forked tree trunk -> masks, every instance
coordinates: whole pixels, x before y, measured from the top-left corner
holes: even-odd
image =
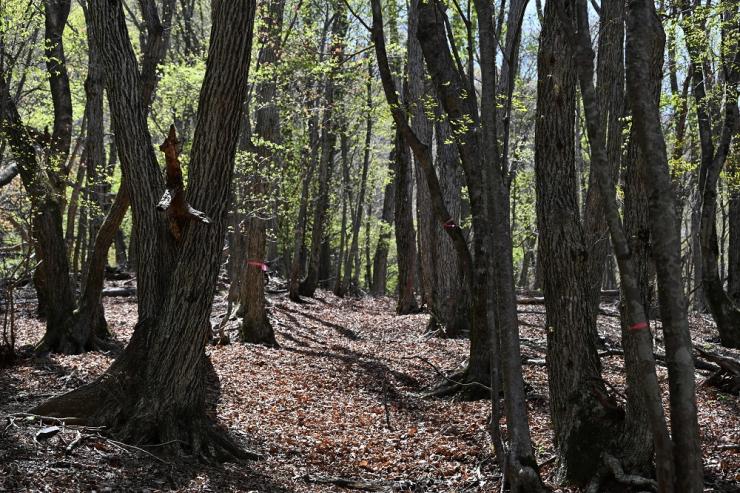
[[[673,449],[666,424],[662,403],[661,390],[656,373],[652,337],[646,313],[647,281],[646,257],[642,258],[641,272],[622,223],[616,198],[613,172],[607,145],[607,133],[596,91],[593,85],[593,53],[589,34],[588,9],[586,0],[576,0],[577,33],[574,37],[577,67],[591,151],[591,175],[596,179],[591,182],[598,187],[605,218],[619,266],[623,304],[622,328],[625,351],[625,365],[632,401],[629,405],[630,411],[637,414],[629,417],[618,441],[620,446],[616,452],[632,468],[643,473],[650,470],[652,450],[651,439],[640,422],[645,415],[650,425],[655,446],[657,477],[663,491],[672,491],[674,474]],[[656,103],[659,98],[660,84],[659,70],[654,70],[650,72]],[[635,208],[639,203],[633,200],[630,212],[633,220],[644,218],[647,207]],[[638,191],[634,182],[638,178],[633,171],[632,192]],[[611,63],[622,65],[622,56],[613,59]],[[622,46],[621,34],[612,40]],[[622,15],[618,14],[613,22],[621,23]],[[604,2],[603,9],[609,5]]]
[[[696,409],[694,369],[687,315],[687,305],[682,283],[680,240],[665,143],[663,136],[658,106],[655,101],[653,89],[645,84],[645,76],[662,64],[665,35],[653,2],[646,0],[629,0],[626,18],[626,69],[628,102],[632,111],[632,119],[635,139],[643,155],[651,157],[641,162],[647,190],[652,248],[657,273],[659,302],[664,335],[669,376],[671,426],[676,476],[675,491],[697,493],[703,491],[703,474]]]
[[[94,240],[91,245],[77,310],[73,321],[74,331],[85,335],[86,348],[95,348],[101,343],[100,339],[109,336],[101,295],[105,279],[105,269],[109,249],[114,240],[123,240],[120,227],[130,204],[128,177],[124,174],[118,191],[105,219],[100,223],[95,218],[93,228]],[[169,43],[170,27],[175,0],[166,0],[163,5],[163,19],[161,23],[153,0],[141,1],[142,10],[148,30],[139,86],[145,113],[147,113],[158,81],[156,70],[166,54]],[[92,26],[91,14],[86,7],[85,11],[89,40],[89,71],[86,86],[90,114],[88,144],[92,149],[92,154],[87,157],[95,160],[87,166],[95,170],[102,169],[105,158],[102,139],[103,135],[103,57],[100,40],[93,39],[96,33]],[[98,181],[94,184],[96,202],[102,209],[104,185]],[[125,245],[117,245],[117,259],[119,266],[126,264]],[[111,153],[115,153],[118,147],[111,144]],[[114,163],[115,156],[109,157]]]
[[[206,373],[214,371],[203,352],[210,329],[209,319],[225,232],[225,220],[242,104],[245,100],[255,6],[253,0],[214,1],[207,67],[199,102],[199,110],[190,163],[188,201],[214,220],[210,225],[188,221],[186,217],[168,215],[172,221],[168,231],[149,199],[163,190],[152,147],[140,143],[149,142],[144,109],[138,90],[138,73],[120,1],[92,0],[90,5],[96,37],[102,41],[106,74],[116,73],[119,77],[107,77],[110,103],[124,171],[128,175],[135,220],[139,220],[140,261],[151,267],[140,272],[139,295],[140,321],[127,348],[100,379],[77,390],[43,403],[33,411],[46,415],[77,417],[76,421],[106,426],[106,430],[123,440],[139,444],[158,444],[165,453],[218,459],[245,455],[218,431],[206,413]],[[191,215],[198,212],[189,207],[180,188],[173,197],[173,208],[180,199]],[[168,182],[172,178],[168,154]],[[179,232],[176,244],[171,235]]]

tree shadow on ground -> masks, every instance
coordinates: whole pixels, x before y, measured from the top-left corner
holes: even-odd
[[[278,305],[274,305],[274,307],[284,313],[296,314],[307,319],[318,323],[334,330],[344,337],[354,341],[362,339],[353,330],[332,322],[329,322],[305,311],[299,311],[286,306]],[[300,326],[294,315],[291,320],[295,321]]]

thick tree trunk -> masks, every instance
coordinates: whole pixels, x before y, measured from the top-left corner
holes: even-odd
[[[615,253],[618,259],[624,307],[622,321],[626,371],[631,385],[631,411],[636,413],[626,424],[617,454],[630,461],[630,467],[642,472],[649,471],[651,463],[651,438],[637,421],[647,416],[655,443],[657,476],[663,491],[672,491],[674,472],[671,441],[666,424],[662,403],[661,390],[655,370],[652,336],[646,314],[647,287],[645,261],[643,256],[641,272],[621,220],[616,198],[613,171],[608,154],[606,125],[600,114],[600,106],[596,91],[593,86],[593,53],[589,34],[588,9],[586,0],[577,0],[577,33],[575,37],[576,62],[586,119],[591,152],[591,175],[599,189],[604,214]],[[632,205],[631,215],[634,220],[644,218],[647,208],[644,201]],[[656,76],[652,79],[656,103],[659,97],[660,78]],[[610,62],[621,65],[623,60],[620,55]],[[621,34],[613,41],[622,46]],[[621,26],[622,14],[615,16]],[[633,171],[632,180],[639,179]],[[634,205],[644,205],[636,209]],[[636,188],[633,183],[632,193]]]
[[[558,455],[558,478],[572,483],[584,484],[592,478],[601,458],[618,428],[618,408],[608,393],[601,376],[601,367],[595,344],[595,318],[591,304],[589,279],[581,274],[588,271],[589,249],[581,223],[578,202],[578,180],[575,164],[574,146],[575,138],[576,69],[570,40],[574,31],[575,3],[571,0],[546,2],[538,58],[538,84],[535,150],[535,166],[537,197],[537,220],[539,235],[539,257],[542,261],[548,347],[547,360],[550,406]]]
[[[641,153],[651,158],[642,162],[648,198],[652,250],[656,265],[659,301],[666,349],[669,377],[671,427],[673,439],[676,480],[676,491],[692,493],[703,491],[703,476],[696,409],[694,371],[687,315],[687,305],[682,283],[680,241],[665,143],[662,132],[658,106],[654,99],[653,88],[645,84],[645,76],[662,64],[665,36],[653,3],[646,0],[629,0],[626,18],[626,65],[628,101],[632,111],[634,134]]]
[[[96,347],[97,339],[108,335],[101,294],[104,285],[105,269],[109,248],[116,240],[117,264],[121,267],[127,267],[125,244],[120,226],[130,205],[129,190],[125,173],[111,207],[104,221],[100,219],[105,201],[105,185],[99,177],[100,171],[104,169],[105,154],[103,146],[103,63],[100,42],[94,38],[95,32],[90,14],[86,8],[85,12],[89,35],[89,66],[86,90],[88,97],[88,145],[93,151],[88,156],[88,176],[94,174],[93,191],[94,202],[101,209],[93,215],[90,251],[75,319],[76,330],[95,338],[86,342],[89,347]],[[165,0],[163,7],[163,21],[160,22],[155,3],[151,0],[141,1],[142,12],[148,32],[142,64],[140,90],[145,110],[147,113],[158,81],[156,70],[166,54],[169,39],[174,0]],[[110,160],[114,163],[117,147],[112,143]],[[112,172],[110,163],[108,173]]]
[[[129,165],[132,151],[154,155],[151,147],[131,138],[135,133],[146,134],[145,112],[139,96],[136,65],[128,37],[120,2],[90,1],[94,28],[104,46],[106,73],[120,76],[107,78],[111,107],[124,169],[127,173],[135,216],[140,222],[141,259],[161,278],[148,279],[143,269],[140,275],[139,296],[141,319],[127,348],[100,379],[77,390],[46,402],[34,410],[44,415],[75,416],[79,422],[106,426],[106,430],[123,440],[139,444],[158,444],[164,452],[208,459],[244,455],[225,437],[219,433],[206,413],[206,373],[213,370],[204,354],[208,332],[210,311],[218,273],[225,229],[225,219],[240,119],[240,108],[246,96],[252,29],[255,6],[251,0],[214,1],[207,68],[202,88],[190,166],[188,200],[213,219],[213,224],[184,223],[176,250],[171,239],[158,234],[157,230],[164,230],[149,200],[151,193],[162,190],[160,174],[154,173],[150,184],[138,181],[145,175]],[[160,248],[171,257],[170,265],[152,255]],[[156,171],[156,162],[141,160],[138,167]],[[124,114],[132,124],[127,132],[123,127]],[[155,310],[151,302],[160,301]]]
[[[625,158],[624,197],[624,222],[625,232],[629,240],[629,247],[634,262],[643,311],[647,318],[653,301],[652,272],[650,254],[650,234],[648,212],[648,203],[645,176],[641,173],[645,166],[637,161],[644,159],[638,148],[633,130],[630,136]],[[627,386],[626,391],[627,399],[624,429],[620,439],[621,458],[627,470],[639,475],[649,475],[654,447],[641,374],[633,369],[639,368],[638,339],[632,336],[625,313],[622,318],[622,343],[624,354]],[[672,470],[672,457],[668,454],[671,461]]]
[[[462,282],[464,275],[452,241],[435,219],[429,187],[419,159],[415,157],[417,189],[417,213],[419,258],[423,295],[430,314],[428,329],[446,337],[456,337],[469,330],[469,297],[468,286]],[[416,36],[408,36],[408,93],[409,105],[412,109],[411,127],[422,142],[431,147],[436,129],[436,164],[444,201],[455,224],[461,224],[460,180],[457,171],[459,160],[454,144],[450,144],[452,137],[449,125],[441,116],[432,123],[426,113],[425,98],[431,94],[425,80],[423,54]],[[418,23],[418,0],[411,3],[408,19],[410,33],[415,33]],[[444,330],[438,330],[441,324]]]

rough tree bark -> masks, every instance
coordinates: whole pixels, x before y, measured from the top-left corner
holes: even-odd
[[[593,84],[593,58],[586,0],[576,0],[577,32],[572,39],[575,45],[576,62],[591,152],[591,183],[598,187],[605,220],[619,267],[623,300],[623,337],[625,352],[625,365],[632,401],[628,406],[629,411],[637,413],[626,421],[621,435],[616,440],[618,447],[615,453],[626,461],[630,469],[644,474],[650,470],[652,450],[651,436],[644,432],[644,426],[637,421],[647,416],[655,446],[657,475],[661,491],[672,491],[674,472],[671,441],[666,424],[662,403],[661,390],[655,370],[652,335],[646,313],[646,273],[644,268],[641,276],[637,266],[639,259],[635,258],[621,219],[616,197],[613,169],[607,144],[607,126],[600,111],[604,110]],[[654,92],[659,96],[659,77],[653,77]],[[621,33],[611,39],[622,47],[622,37]],[[622,56],[613,59],[608,63],[622,65]],[[621,26],[622,15],[617,15],[613,21]],[[600,293],[599,285],[590,287]],[[601,8],[605,10],[609,3],[604,2]]]
[[[624,111],[624,82],[623,53],[624,23],[623,25],[624,0],[606,0],[601,3],[599,29],[597,71],[597,94],[601,121],[601,125],[605,130],[607,155],[612,181],[617,179],[620,167],[622,125],[620,121]],[[590,278],[589,302],[594,316],[598,313],[600,298],[609,246],[609,233],[604,214],[604,202],[594,174],[591,172],[583,210],[584,214],[583,221],[587,245],[590,249],[588,260],[588,274]]]
[[[395,183],[394,214],[394,229],[398,275],[396,313],[400,315],[414,312],[418,310],[415,291],[417,265],[416,235],[414,229],[412,203],[413,183],[411,159],[408,144],[396,123],[391,166]],[[398,56],[390,58],[390,68],[400,95],[400,104],[407,105],[409,96],[407,71],[404,67],[402,57]],[[397,5],[392,0],[388,5],[388,27],[390,43],[394,46],[400,46]]]
[[[469,288],[463,281],[462,265],[458,259],[452,241],[438,225],[431,207],[431,199],[426,179],[418,158],[415,157],[417,189],[417,211],[419,258],[423,294],[430,316],[427,330],[448,337],[456,337],[469,329]],[[461,224],[460,182],[456,171],[459,161],[455,147],[451,143],[452,137],[448,122],[442,117],[432,123],[425,112],[432,109],[425,106],[425,98],[431,95],[425,82],[424,59],[418,39],[414,36],[408,36],[408,105],[411,111],[411,128],[423,143],[431,148],[435,129],[437,152],[435,166],[438,172],[444,201],[455,224]],[[418,25],[418,1],[412,1],[408,16],[408,32],[415,33]],[[438,330],[441,324],[444,330]]]
[[[606,450],[620,423],[619,409],[607,391],[601,376],[601,367],[595,343],[595,318],[589,300],[589,279],[581,274],[588,269],[589,247],[586,243],[578,205],[578,178],[576,174],[574,145],[575,141],[576,71],[570,39],[574,30],[575,4],[572,0],[545,3],[538,58],[537,114],[535,136],[535,167],[539,240],[539,257],[542,261],[543,283],[546,310],[548,379],[550,394],[550,408],[558,457],[558,479],[581,485],[589,481],[597,470],[602,452]]]
[[[662,132],[658,105],[655,101],[653,89],[645,84],[645,75],[662,63],[665,38],[661,22],[650,0],[629,0],[626,18],[626,69],[628,102],[632,111],[634,134],[641,153],[651,158],[641,162],[648,195],[650,229],[658,282],[658,293],[666,350],[669,379],[671,428],[674,447],[674,459],[676,478],[676,491],[696,493],[703,491],[703,475],[696,409],[694,371],[687,315],[687,304],[682,282],[680,240],[665,143]]]
[[[247,81],[255,6],[251,0],[217,0],[213,2],[211,39],[209,44],[208,63],[199,101],[199,109],[192,149],[187,202],[181,202],[182,187],[169,189],[175,211],[191,202],[214,220],[211,225],[179,220],[185,216],[168,214],[179,227],[168,229],[153,206],[164,187],[151,146],[142,143],[150,141],[146,127],[145,112],[139,92],[139,77],[120,1],[92,0],[90,5],[96,37],[101,41],[106,74],[116,73],[118,77],[107,77],[108,94],[124,172],[128,178],[135,220],[139,221],[139,259],[151,268],[141,269],[139,287],[139,323],[127,348],[101,378],[68,394],[47,401],[33,411],[45,415],[77,417],[75,421],[106,426],[106,430],[124,441],[159,444],[166,453],[216,459],[246,455],[215,427],[207,412],[205,389],[206,372],[214,370],[203,353],[210,327],[209,318],[223,244],[227,206],[242,105],[246,96]],[[168,167],[168,183],[176,184],[177,169]],[[173,148],[169,137],[163,147],[169,154]],[[174,230],[182,233],[179,241],[172,237]]]
[[[107,324],[105,319],[101,293],[104,285],[106,264],[109,248],[116,237],[130,204],[129,188],[124,174],[121,184],[105,219],[94,231],[95,240],[92,246],[73,323],[75,332],[83,335],[87,347],[96,347],[102,341],[98,339],[107,335]],[[160,22],[154,0],[142,0],[141,5],[147,28],[147,39],[142,64],[139,89],[145,110],[147,114],[158,80],[156,70],[166,54],[169,44],[170,27],[175,0],[166,0],[163,5],[163,21]],[[86,21],[88,25],[90,64],[94,71],[90,72],[86,88],[90,88],[89,98],[94,95],[94,99],[87,102],[95,105],[94,114],[89,117],[89,132],[93,131],[88,140],[95,139],[97,143],[93,144],[93,158],[99,163],[96,167],[101,167],[104,160],[104,153],[102,139],[102,93],[104,80],[101,41],[96,39],[90,12],[85,8]],[[103,205],[102,189],[95,192],[100,194],[98,204]],[[118,146],[111,146],[111,152],[115,152]],[[94,75],[94,79],[90,80],[90,74]],[[99,182],[96,187],[102,188]]]

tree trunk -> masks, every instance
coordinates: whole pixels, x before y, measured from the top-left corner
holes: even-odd
[[[737,181],[730,185],[729,224],[728,255],[728,295],[737,306],[740,306],[740,186]],[[736,168],[733,173],[735,180],[740,180],[740,165],[736,165]]]
[[[737,46],[738,27],[733,16],[722,30],[723,43],[731,42],[722,53],[722,62],[727,74],[725,83],[724,120],[721,127],[713,128],[706,91],[705,80],[709,75],[702,62],[704,54],[695,42],[687,42],[687,47],[692,63],[692,82],[696,108],[701,148],[701,160],[699,180],[699,186],[702,196],[700,231],[702,258],[702,283],[706,301],[718,328],[722,345],[740,349],[740,310],[725,290],[718,259],[720,251],[716,228],[717,190],[718,181],[731,147],[733,135],[737,131],[738,123],[737,85],[740,78],[740,51]],[[686,29],[695,36],[702,36],[706,26],[702,20],[686,19]],[[728,3],[729,10],[722,15],[737,16],[737,6]],[[714,134],[719,135],[719,141],[715,148],[713,140]],[[687,6],[686,16],[690,11],[691,7]]]
[[[104,284],[108,252],[111,244],[116,240],[117,264],[126,267],[125,245],[120,227],[130,204],[128,178],[123,172],[120,186],[105,220],[94,219],[90,235],[95,238],[90,247],[90,252],[74,322],[76,331],[87,335],[86,346],[92,348],[99,346],[100,339],[109,336],[101,295]],[[85,9],[89,41],[89,66],[86,90],[88,97],[88,145],[92,152],[87,159],[94,159],[88,166],[88,174],[92,172],[97,177],[105,160],[103,144],[103,100],[104,60],[100,41],[94,38],[96,32],[92,25],[93,20],[89,11]],[[139,89],[146,114],[151,103],[158,80],[156,71],[167,51],[174,0],[165,0],[163,7],[163,23],[160,23],[155,3],[151,0],[140,2],[148,31],[142,65]],[[96,204],[102,209],[104,201],[104,185],[100,179],[94,181],[94,195]],[[110,161],[114,162],[117,146],[111,145]]]
[[[341,99],[341,91],[337,79],[338,72],[342,62],[348,25],[344,5],[339,1],[332,26],[331,69],[325,82],[324,97],[324,107],[321,125],[321,153],[318,178],[319,182],[319,190],[314,210],[311,247],[306,278],[300,283],[300,295],[312,297],[319,284],[321,278],[320,274],[321,252],[325,234],[325,226],[329,205],[329,189],[334,161],[337,127],[335,111],[335,106]]]
[[[535,167],[537,198],[537,220],[539,235],[539,256],[542,261],[548,347],[547,362],[551,414],[558,457],[558,479],[582,485],[589,481],[597,470],[602,452],[606,450],[616,431],[618,412],[616,404],[609,395],[601,376],[601,367],[595,344],[595,317],[591,303],[589,279],[581,274],[588,271],[589,249],[581,223],[578,202],[578,179],[576,171],[574,146],[575,138],[576,70],[570,39],[576,27],[571,21],[576,14],[572,0],[545,3],[538,59],[538,84],[535,150]]]
[[[662,132],[658,106],[655,101],[652,87],[645,86],[645,77],[662,64],[665,36],[653,3],[646,0],[631,0],[628,5],[626,19],[626,65],[628,101],[632,111],[634,134],[641,153],[651,157],[642,163],[648,198],[652,250],[655,261],[658,281],[658,293],[666,350],[669,378],[671,429],[673,438],[676,479],[676,491],[694,493],[703,491],[703,476],[696,409],[694,371],[687,315],[687,305],[682,283],[680,241],[665,143]]]
[[[21,120],[7,84],[8,78],[4,70],[0,79],[0,95],[3,119],[7,125],[8,140],[15,155],[22,181],[31,200],[33,210],[32,231],[37,255],[40,263],[34,274],[34,282],[37,287],[39,302],[47,319],[46,333],[36,347],[37,351],[51,351],[76,354],[82,349],[67,325],[74,308],[73,290],[70,278],[68,254],[63,235],[63,200],[67,170],[65,166],[71,142],[72,122],[72,106],[62,37],[70,7],[70,0],[47,0],[44,5],[45,27],[45,53],[54,113],[53,131],[46,157],[48,169],[43,169],[37,159],[35,149]]]
[[[43,404],[34,411],[47,415],[76,417],[79,422],[101,426],[121,440],[139,444],[159,444],[165,453],[209,459],[219,459],[245,455],[229,440],[220,434],[207,414],[206,373],[214,371],[203,351],[210,328],[209,319],[225,232],[225,220],[242,104],[246,96],[247,81],[255,6],[250,0],[214,1],[207,67],[199,102],[199,111],[190,163],[188,199],[214,220],[211,226],[193,221],[181,223],[180,234],[176,247],[172,238],[159,234],[163,224],[148,198],[163,189],[160,174],[151,173],[151,183],[140,181],[148,173],[158,171],[155,160],[141,160],[135,168],[129,158],[135,153],[153,158],[153,149],[130,137],[147,134],[144,108],[138,90],[137,72],[120,2],[93,0],[90,5],[96,37],[102,41],[106,72],[119,77],[107,77],[110,103],[123,166],[128,176],[135,218],[140,221],[140,259],[160,278],[150,279],[142,268],[139,285],[140,321],[127,348],[99,380]],[[166,253],[167,257],[156,258],[156,253]],[[126,129],[123,122],[132,124]]]
[[[395,156],[394,165],[395,195],[394,226],[398,267],[398,299],[396,309],[396,313],[400,315],[409,314],[418,311],[418,306],[415,294],[416,256],[416,248],[412,206],[412,193],[413,181],[411,163],[408,147],[401,133],[397,129],[395,140]]]
[[[650,470],[651,460],[651,437],[644,431],[643,418],[647,416],[655,443],[657,476],[662,491],[673,491],[674,472],[671,441],[665,421],[662,403],[661,390],[655,370],[652,336],[646,314],[647,288],[647,272],[644,255],[639,269],[621,219],[615,195],[613,167],[609,161],[606,126],[600,114],[600,106],[596,91],[593,86],[593,53],[589,31],[587,0],[577,0],[576,61],[591,151],[591,176],[595,178],[593,182],[598,186],[604,214],[619,266],[623,304],[622,330],[625,349],[625,364],[632,401],[629,405],[635,416],[631,416],[624,429],[618,454],[634,469],[643,473]],[[632,219],[643,219],[647,210],[644,200],[640,202],[633,200],[630,212]],[[651,79],[657,105],[660,92],[660,78],[656,76]],[[614,58],[611,63],[622,65],[623,57]],[[622,46],[621,33],[612,40]],[[621,25],[622,13],[616,15],[614,21]],[[632,169],[632,180],[640,179]],[[636,186],[633,182],[631,192],[635,191]],[[602,16],[606,14],[606,10],[602,10]],[[621,4],[616,6],[621,11]]]
[[[345,292],[343,284],[343,273],[342,269],[349,263],[347,259],[349,256],[346,251],[347,235],[347,211],[348,207],[351,202],[351,192],[349,153],[349,141],[346,133],[341,133],[340,140],[342,177],[341,199],[342,203],[340,235],[340,243],[337,255],[337,269],[333,291],[336,296],[343,297]]]
[[[273,331],[267,315],[264,290],[266,263],[266,226],[269,209],[268,189],[262,168],[275,159],[274,146],[280,142],[280,114],[275,102],[277,90],[277,83],[270,78],[261,79],[257,87],[257,105],[255,131],[258,138],[257,159],[251,174],[251,198],[252,210],[248,211],[247,228],[246,268],[243,270],[240,288],[240,304],[245,311],[240,331],[242,342],[260,343],[273,346],[277,345]],[[262,6],[262,14],[260,38],[263,44],[260,51],[260,66],[268,70],[274,69],[279,62],[279,46],[281,39],[285,0],[273,0]]]
[[[318,118],[314,111],[308,122],[309,140],[311,147],[310,155],[306,173],[302,181],[302,186],[294,237],[295,237],[289,283],[289,295],[290,299],[297,302],[300,301],[300,284],[303,262],[303,257],[305,245],[305,235],[310,187],[315,169],[318,165]]]
[[[452,241],[438,225],[433,212],[429,187],[419,160],[415,157],[417,189],[417,213],[419,256],[422,290],[430,315],[427,330],[448,337],[456,337],[468,330],[469,294],[467,285],[461,282],[465,278],[461,271],[463,266],[459,261]],[[455,224],[461,224],[460,183],[457,173],[459,159],[454,145],[450,144],[452,138],[449,124],[441,116],[432,123],[426,115],[425,97],[434,95],[425,82],[423,54],[416,36],[408,36],[408,102],[412,109],[411,127],[422,142],[431,147],[433,140],[433,134],[436,129],[436,167],[439,174],[444,201]],[[416,32],[418,23],[418,1],[411,3],[408,19],[410,33]],[[438,330],[440,324],[444,330]]]
[[[384,190],[383,208],[381,213],[380,230],[376,249],[373,260],[371,293],[375,296],[383,296],[386,294],[387,272],[387,262],[391,232],[395,206],[395,177],[391,176],[389,182],[385,185]]]
[[[616,180],[620,170],[620,159],[622,152],[622,125],[620,121],[624,112],[624,88],[623,48],[624,28],[623,22],[624,4],[623,0],[604,0],[601,5],[597,69],[597,95],[602,127],[606,136],[606,150],[612,181]],[[604,199],[601,195],[594,173],[590,173],[588,190],[586,194],[583,219],[587,245],[590,249],[588,274],[590,278],[589,300],[593,316],[597,315],[610,246],[609,241],[609,231],[605,220]]]
[[[370,163],[372,128],[372,120],[373,116],[371,109],[373,104],[372,93],[372,79],[373,75],[372,64],[372,60],[368,55],[368,73],[366,98],[367,110],[366,129],[363,153],[363,163],[356,209],[353,218],[351,237],[352,237],[350,249],[345,268],[343,289],[355,296],[359,294],[360,286],[360,274],[361,268],[359,246],[359,238],[366,198],[367,180]]]

